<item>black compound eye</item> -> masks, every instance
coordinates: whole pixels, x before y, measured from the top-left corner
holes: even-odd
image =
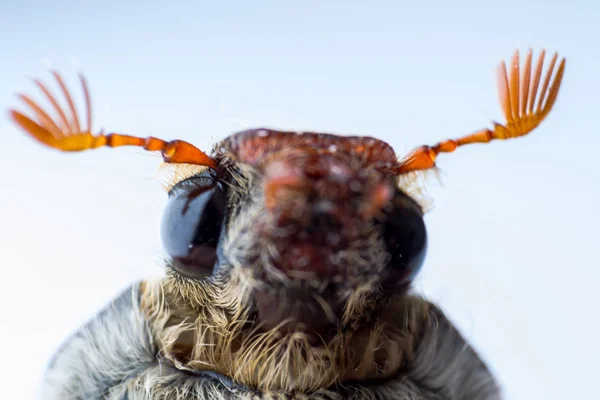
[[[384,289],[395,289],[405,286],[413,280],[421,269],[425,257],[427,245],[427,235],[422,212],[420,206],[406,195],[398,191],[393,199],[391,207],[386,212],[383,222],[383,235],[387,250],[390,256],[390,261],[382,273],[381,284]]]
[[[186,277],[197,279],[211,274],[215,265],[217,257],[217,247],[223,223],[226,206],[226,197],[221,184],[208,171],[200,175],[189,178],[176,184],[169,193],[169,198],[162,217],[161,232],[162,243],[172,267]]]

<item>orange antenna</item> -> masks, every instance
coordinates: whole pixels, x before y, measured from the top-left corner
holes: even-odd
[[[80,74],[80,78],[85,97],[86,119],[85,127],[81,124],[78,113],[72,98],[61,76],[53,71],[54,76],[68,104],[68,109],[61,108],[56,98],[40,80],[33,80],[36,85],[50,102],[57,118],[53,118],[35,102],[25,95],[19,93],[18,97],[29,107],[33,114],[33,119],[16,110],[9,110],[11,118],[23,129],[34,138],[45,145],[63,151],[74,152],[103,147],[134,146],[141,147],[149,151],[160,151],[166,163],[183,163],[201,165],[214,168],[218,165],[215,160],[191,144],[180,140],[166,141],[153,137],[142,138],[133,136],[113,133],[105,135],[102,130],[97,134],[92,134],[92,114],[89,90],[85,78]]]
[[[550,82],[558,55],[555,52],[545,76],[539,98],[536,105],[536,99],[544,62],[545,50],[541,52],[532,77],[531,71],[532,51],[528,51],[524,67],[520,77],[519,58],[518,49],[512,57],[510,75],[508,76],[505,62],[501,62],[498,72],[498,86],[500,103],[507,122],[504,126],[494,122],[494,130],[484,129],[458,139],[451,139],[440,142],[433,146],[422,146],[416,149],[396,165],[393,169],[396,174],[401,174],[413,171],[434,168],[437,156],[441,153],[449,153],[464,145],[476,143],[485,143],[495,140],[505,140],[526,135],[536,128],[544,120],[551,110],[556,100],[564,73],[566,59],[562,59],[551,85]]]

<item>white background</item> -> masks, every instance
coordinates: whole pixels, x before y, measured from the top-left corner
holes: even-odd
[[[599,138],[600,89],[599,8],[593,1],[529,2],[510,0],[486,4],[480,1],[394,2],[305,2],[293,9],[280,2],[185,2],[47,1],[0,2],[0,107],[20,105],[13,93],[25,91],[41,99],[28,78],[50,80],[49,67],[61,71],[80,100],[75,72],[83,70],[90,82],[95,112],[95,128],[137,135],[189,140],[207,151],[214,141],[243,128],[260,126],[378,136],[392,144],[400,156],[415,146],[465,134],[502,120],[496,94],[495,69],[499,60],[511,57],[514,48],[557,51],[568,58],[563,87],[552,115],[531,137],[466,148],[439,158],[444,186],[431,180],[429,188],[436,205],[427,217],[431,249],[416,288],[441,305],[488,361],[511,399],[590,399],[597,396],[599,273],[597,234],[600,173],[596,161]],[[0,120],[0,243],[1,256],[0,325],[2,398],[33,398],[44,365],[61,341],[134,279],[160,273],[159,219],[166,197],[154,177],[161,158],[135,149],[102,150],[68,155],[43,148],[15,128],[2,113]]]

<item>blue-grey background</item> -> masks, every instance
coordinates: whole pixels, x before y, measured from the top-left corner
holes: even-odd
[[[49,67],[61,71],[80,102],[76,72],[83,71],[91,84],[96,129],[189,140],[204,149],[231,132],[254,126],[372,135],[390,142],[400,156],[415,146],[465,134],[503,120],[497,100],[495,74],[498,62],[511,56],[514,48],[557,51],[568,59],[563,87],[553,112],[540,128],[527,138],[466,148],[439,158],[443,185],[430,180],[429,193],[436,203],[427,217],[431,249],[416,289],[442,305],[493,368],[510,399],[592,398],[597,396],[599,272],[597,249],[599,182],[595,156],[599,147],[600,6],[594,1],[432,1],[426,2],[282,1],[0,1],[0,108],[19,105],[14,93],[22,91],[41,98],[28,78],[39,77],[50,82]],[[166,196],[155,179],[160,157],[134,149],[103,150],[67,155],[41,147],[14,127],[2,112],[0,119],[0,218],[2,285],[0,292],[3,398],[33,398],[44,364],[61,341],[132,280],[160,273],[159,220]]]

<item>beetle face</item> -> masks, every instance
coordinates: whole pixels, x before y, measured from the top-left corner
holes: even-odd
[[[397,371],[413,338],[400,339],[400,326],[409,324],[416,336],[426,318],[427,304],[404,295],[421,267],[426,253],[426,232],[421,206],[404,192],[390,170],[395,154],[386,143],[369,137],[347,137],[316,133],[297,133],[258,129],[234,134],[217,145],[212,156],[218,163],[216,170],[201,169],[173,184],[163,217],[162,238],[167,257],[168,277],[146,301],[153,314],[164,357],[181,367],[196,368],[200,365],[211,365],[210,370],[233,377],[247,386],[290,390],[328,387],[343,375],[343,380],[385,377]],[[380,330],[372,328],[396,312],[404,315]],[[297,365],[298,370],[288,371],[282,365]],[[198,343],[211,343],[211,347],[201,347]],[[372,345],[381,348],[374,355]],[[164,298],[169,307],[160,306]]]
[[[376,296],[387,293],[402,293],[421,267],[426,249],[426,234],[420,206],[398,188],[394,177],[386,170],[395,158],[393,150],[385,142],[363,137],[340,137],[326,134],[282,132],[259,129],[239,133],[223,141],[217,148],[220,171],[214,175],[206,171],[176,184],[171,190],[163,224],[163,240],[174,270],[192,279],[202,279],[215,273],[222,277],[234,269],[243,276],[253,301],[249,305],[256,313],[262,330],[280,329],[288,333],[301,332],[327,337],[327,331],[339,328],[339,323],[352,319],[353,295],[357,293]]]
[[[555,103],[565,69],[564,58],[553,75],[558,55],[554,54],[538,95],[546,52],[542,52],[534,69],[529,51],[521,74],[518,51],[513,57],[509,71],[502,62],[498,76],[500,101],[507,122],[457,138],[419,147],[400,160],[388,144],[370,137],[344,137],[327,134],[286,132],[258,129],[237,133],[218,143],[210,156],[186,141],[92,132],[90,95],[83,77],[87,127],[82,123],[62,77],[53,73],[70,107],[65,111],[43,83],[35,81],[57,115],[53,118],[27,96],[20,96],[33,115],[11,110],[11,119],[39,142],[62,151],[81,151],[100,147],[138,146],[150,151],[160,151],[166,164],[193,166],[173,182],[161,226],[167,273],[163,278],[137,283],[65,345],[50,368],[48,385],[57,398],[106,398],[155,398],[180,400],[192,398],[247,398],[253,393],[262,398],[392,399],[425,398],[497,399],[500,393],[488,369],[436,306],[407,291],[423,263],[428,243],[422,209],[405,186],[413,173],[435,168],[437,156],[465,145],[526,136],[546,118]]]

